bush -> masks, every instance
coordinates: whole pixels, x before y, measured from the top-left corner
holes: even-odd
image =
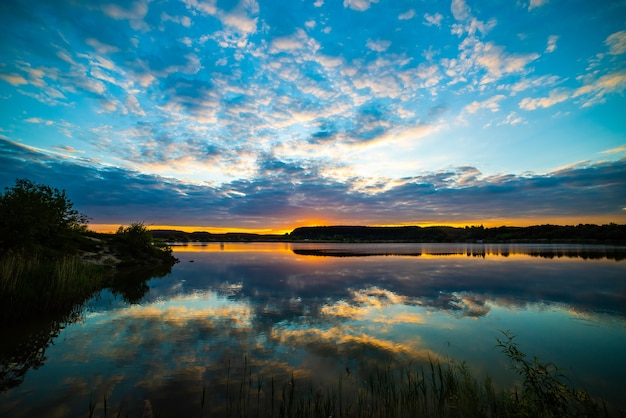
[[[173,252],[169,246],[153,241],[152,234],[144,225],[142,222],[135,222],[127,227],[120,226],[113,239],[112,243],[121,256],[127,258],[125,261],[129,264],[133,264],[138,265],[137,261],[143,260],[146,265],[151,264],[157,260],[171,263],[174,259],[171,254]]]

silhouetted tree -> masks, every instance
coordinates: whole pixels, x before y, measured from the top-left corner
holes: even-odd
[[[70,239],[76,232],[85,230],[88,218],[73,208],[73,204],[67,196],[65,190],[59,190],[48,185],[38,184],[26,179],[17,179],[14,187],[6,188],[6,192],[0,197],[0,250],[21,249],[30,249],[41,247],[61,249],[69,243]]]

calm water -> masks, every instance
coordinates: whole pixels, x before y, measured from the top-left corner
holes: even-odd
[[[39,325],[15,330],[3,343],[1,371],[5,391],[0,396],[0,416],[87,416],[90,398],[97,402],[96,416],[103,416],[103,396],[108,397],[109,416],[121,406],[124,415],[140,416],[146,398],[161,416],[174,416],[176,412],[197,415],[204,386],[211,393],[208,403],[217,408],[224,396],[218,389],[224,386],[229,363],[233,372],[246,362],[257,374],[306,377],[321,384],[335,382],[349,368],[353,377],[376,365],[416,363],[429,357],[467,361],[477,376],[490,375],[498,385],[512,385],[516,377],[506,368],[507,360],[494,346],[501,330],[512,330],[523,351],[564,368],[574,386],[584,388],[619,407],[626,407],[625,363],[626,341],[626,258],[613,248],[576,246],[435,244],[222,244],[175,246],[179,262],[166,277],[152,279],[128,296],[102,291],[73,321],[64,325],[50,319]]]

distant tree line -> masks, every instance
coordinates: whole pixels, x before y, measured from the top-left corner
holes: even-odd
[[[205,231],[187,232],[176,230],[151,230],[153,237],[171,242],[254,242],[315,241],[350,242],[423,242],[442,243],[446,242],[537,243],[581,243],[626,244],[626,225],[611,224],[604,225],[580,224],[576,226],[543,225],[524,227],[516,227],[506,226],[487,228],[480,226],[453,227],[447,226],[420,227],[416,226],[383,227],[361,226],[321,226],[296,228],[289,234],[282,235],[239,233],[213,234]]]
[[[303,227],[295,229],[289,236],[290,240],[311,240],[345,242],[454,242],[511,242],[584,243],[626,244],[626,225],[620,225],[612,223],[605,225],[579,224],[575,226],[543,225],[524,227],[516,227],[506,226],[487,228],[480,226],[453,227],[445,226],[422,227],[416,226],[386,227],[351,226],[333,226]]]

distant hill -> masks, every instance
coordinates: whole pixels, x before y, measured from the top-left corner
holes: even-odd
[[[582,224],[575,226],[544,225],[524,227],[511,227],[505,226],[490,228],[485,228],[481,226],[463,227],[436,226],[426,227],[412,226],[390,227],[344,226],[333,226],[303,227],[295,229],[290,235],[291,240],[329,241],[342,242],[536,242],[583,243],[626,244],[626,225],[609,224],[605,225],[597,225]]]
[[[611,224],[603,225],[580,224],[576,226],[542,225],[523,227],[506,226],[487,228],[480,226],[453,227],[447,226],[432,226],[428,227],[412,226],[386,227],[360,226],[326,226],[300,227],[285,235],[240,233],[214,234],[202,231],[188,233],[177,230],[152,230],[153,237],[173,242],[255,242],[314,241],[347,242],[477,242],[540,243],[580,243],[626,245],[626,225]]]

